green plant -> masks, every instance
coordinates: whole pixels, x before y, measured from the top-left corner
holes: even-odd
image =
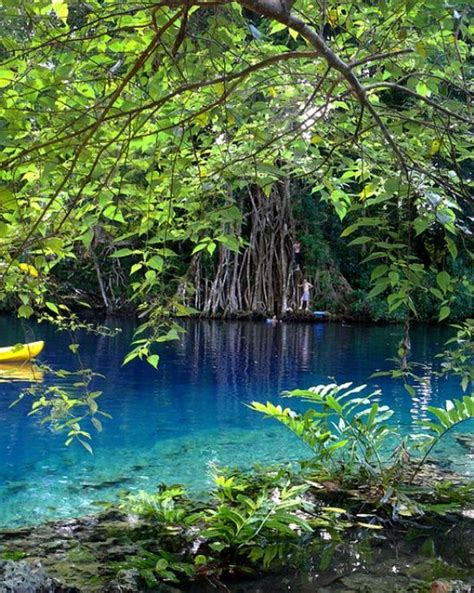
[[[427,410],[432,415],[431,419],[426,419],[419,422],[423,432],[416,436],[421,439],[422,448],[424,452],[423,456],[417,465],[413,474],[412,481],[416,475],[428,458],[432,451],[446,434],[463,423],[474,418],[474,395],[469,396],[464,396],[461,401],[457,399],[446,401],[444,409],[439,407],[428,406]]]
[[[22,551],[18,550],[8,550],[8,549],[0,552],[0,558],[4,560],[18,561],[26,557],[26,553]]]
[[[448,402],[445,409],[429,408],[433,418],[420,424],[421,434],[401,440],[399,432],[387,423],[394,412],[379,403],[379,390],[362,396],[365,386],[353,387],[351,383],[340,385],[332,384],[288,392],[285,396],[299,398],[315,407],[300,413],[271,404],[251,403],[251,408],[282,423],[311,448],[315,456],[297,472],[290,466],[279,468],[260,468],[253,472],[212,468],[215,488],[208,499],[198,502],[188,498],[182,486],[162,487],[154,494],[128,495],[120,504],[121,509],[138,515],[167,531],[171,530],[173,538],[162,537],[152,544],[152,548],[129,559],[129,565],[137,566],[150,587],[160,580],[180,582],[200,576],[214,582],[226,574],[247,573],[277,565],[298,564],[314,543],[315,533],[325,532],[325,540],[340,541],[341,533],[351,528],[382,530],[387,521],[412,520],[426,513],[443,514],[463,508],[472,497],[472,484],[437,484],[435,474],[419,474],[417,482],[413,482],[434,447],[451,429],[474,416],[474,400],[473,396]],[[413,462],[411,456],[421,448],[424,454]]]
[[[10,407],[14,406],[27,397],[32,398],[31,410],[28,415],[42,415],[41,424],[46,424],[53,430],[57,432],[66,432],[67,437],[65,443],[68,447],[74,440],[78,442],[92,455],[92,448],[88,441],[92,438],[91,433],[83,428],[83,422],[89,420],[97,432],[101,432],[103,427],[100,418],[112,418],[109,414],[99,409],[97,401],[103,391],[90,390],[90,385],[94,378],[104,376],[94,372],[90,369],[82,368],[78,371],[54,370],[43,364],[40,369],[46,371],[58,379],[56,385],[35,384],[21,391],[17,399],[11,403]]]
[[[192,577],[195,573],[195,569],[194,564],[180,560],[172,553],[165,551],[161,551],[157,554],[146,550],[141,550],[137,555],[128,557],[126,562],[118,565],[117,569],[127,569],[134,568],[138,569],[140,575],[145,581],[148,587],[153,588],[161,581],[166,581],[175,583],[179,583],[183,577]]]
[[[378,401],[379,391],[360,397],[353,397],[364,390],[365,386],[353,387],[350,382],[339,386],[335,384],[320,385],[307,390],[295,390],[284,394],[288,397],[296,397],[316,405],[302,414],[270,403],[264,404],[253,402],[251,408],[284,424],[314,452],[314,457],[302,465],[318,476],[334,482],[336,489],[352,489],[352,496],[368,502],[394,520],[421,515],[426,511],[441,512],[460,508],[465,500],[459,501],[459,491],[452,500],[449,496],[434,495],[430,487],[417,491],[413,483],[435,446],[454,428],[474,417],[474,396],[464,396],[462,400],[447,401],[445,408],[427,407],[433,418],[420,422],[420,432],[402,440],[397,431],[386,423],[394,413],[386,406],[380,406]],[[320,487],[313,477],[308,483]]]
[[[299,398],[316,406],[302,413],[270,403],[263,404],[253,401],[249,407],[282,423],[312,449],[315,455],[314,461],[325,465],[330,464],[335,472],[350,475],[355,471],[363,471],[368,477],[375,476],[383,469],[382,448],[394,431],[385,423],[394,413],[386,406],[381,406],[378,400],[380,391],[358,396],[367,386],[352,387],[352,383],[347,383],[339,386],[335,384],[321,385],[305,390],[295,390],[284,393],[285,397]]]
[[[131,514],[135,514],[171,529],[183,526],[192,521],[192,517],[190,507],[190,501],[184,488],[180,486],[172,486],[168,487],[163,485],[159,487],[158,492],[152,494],[142,491],[137,494],[130,494],[123,498],[119,505],[120,509]]]
[[[210,549],[221,554],[229,555],[233,562],[237,562],[239,557],[246,556],[255,561],[262,560],[264,566],[268,567],[276,557],[281,557],[302,533],[313,531],[307,516],[303,519],[303,513],[311,513],[314,507],[309,501],[305,501],[303,496],[309,487],[305,485],[291,485],[288,481],[279,487],[270,488],[265,484],[256,492],[251,495],[243,494],[237,486],[232,493],[230,489],[233,477],[221,479],[218,475],[215,479],[218,488],[216,498],[218,503],[216,507],[207,509],[204,514],[206,527],[202,534],[207,539]]]
[[[317,406],[301,413],[270,403],[251,402],[250,407],[266,416],[277,420],[286,426],[299,438],[312,449],[315,454],[314,462],[329,462],[335,467],[342,465],[347,472],[366,470],[369,478],[386,471],[399,447],[390,449],[390,436],[400,439],[399,434],[386,422],[394,413],[388,406],[381,406],[378,401],[380,390],[361,397],[352,397],[365,389],[366,385],[352,387],[352,382],[341,385],[332,384],[316,386],[306,390],[295,390],[283,393],[287,397],[296,397]],[[429,406],[428,411],[433,415],[431,419],[420,421],[421,432],[411,436],[417,447],[423,449],[424,453],[417,467],[420,468],[424,464],[432,450],[447,433],[464,422],[474,418],[474,395],[466,396],[461,399],[447,400],[444,408]],[[405,443],[399,452],[404,453],[406,448]]]
[[[474,387],[474,319],[468,318],[462,323],[451,326],[458,330],[455,336],[447,341],[445,345],[453,345],[456,346],[436,356],[442,360],[441,361],[442,374],[450,374],[460,377],[462,390],[466,392],[469,386]]]
[[[298,223],[310,273],[327,272],[324,282],[343,308],[345,301],[339,280],[362,262],[371,278],[371,297],[386,295],[390,313],[416,313],[416,297],[435,263],[438,283],[434,293],[444,319],[448,317],[460,274],[446,276],[445,265],[470,253],[469,205],[471,186],[469,133],[472,122],[467,81],[470,35],[467,11],[436,0],[429,2],[335,2],[318,6],[308,0],[268,4],[262,0],[237,0],[210,6],[197,2],[137,3],[124,15],[113,0],[9,2],[0,10],[4,25],[1,49],[0,93],[5,106],[1,113],[0,262],[0,303],[15,303],[21,318],[59,308],[58,297],[77,269],[86,290],[93,287],[108,311],[125,298],[153,321],[171,311],[187,315],[193,310],[175,295],[180,285],[190,285],[202,266],[215,264],[221,271],[212,290],[215,309],[226,310],[229,294],[236,298],[255,282],[239,287],[227,280],[234,274],[238,281],[269,264],[266,299],[276,286],[287,286],[287,279],[271,272],[279,251],[285,268],[291,253],[291,210],[280,216],[279,249],[262,232],[244,258],[237,255],[247,238],[247,221],[258,217],[266,231],[271,225],[265,208],[281,213],[285,185],[303,179],[305,199]],[[165,328],[135,346],[133,353],[157,365],[152,346],[166,332]],[[252,202],[259,195],[265,198],[258,207],[241,208],[248,187]],[[192,287],[202,310],[204,296],[199,283]],[[325,206],[313,217],[314,198]],[[397,15],[389,26],[386,14]],[[336,241],[336,257],[329,251]],[[232,268],[238,259],[245,267]]]

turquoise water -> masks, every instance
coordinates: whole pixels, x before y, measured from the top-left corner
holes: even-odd
[[[198,321],[185,323],[187,332],[180,341],[163,345],[160,351],[161,361],[157,371],[140,361],[121,367],[133,330],[131,323],[111,322],[121,326],[122,332],[113,338],[81,334],[79,338],[82,363],[107,377],[95,380],[95,388],[103,390],[99,406],[114,417],[104,421],[104,432],[93,434],[93,457],[78,445],[65,448],[63,435],[54,434],[40,424],[38,416],[28,417],[29,405],[26,401],[9,410],[9,405],[27,383],[0,383],[0,526],[32,524],[54,518],[82,515],[93,510],[95,501],[112,500],[120,490],[152,489],[156,484],[182,482],[198,490],[210,484],[209,463],[249,466],[254,463],[300,458],[307,453],[303,446],[282,427],[249,410],[244,404],[254,400],[279,402],[282,390],[328,382],[331,376],[341,382],[367,383],[383,389],[383,400],[396,410],[396,421],[407,433],[415,429],[416,421],[426,416],[426,405],[438,405],[459,394],[456,382],[435,377],[426,369],[424,382],[417,387],[417,396],[413,401],[400,384],[389,379],[369,379],[375,369],[388,368],[402,331],[398,326],[345,326],[338,324],[280,324],[274,327],[262,322],[217,322]],[[45,325],[22,324],[10,317],[0,317],[0,344],[44,338],[47,344],[40,360],[55,368],[77,369],[77,360],[68,348],[70,337]],[[421,326],[412,330],[413,359],[432,365],[432,359],[452,332],[449,328]],[[452,438],[440,452],[448,466],[464,470],[469,461],[464,450]],[[45,384],[56,380],[46,374]]]

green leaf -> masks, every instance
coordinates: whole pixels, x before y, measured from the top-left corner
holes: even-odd
[[[65,24],[66,23],[69,11],[67,2],[64,0],[52,0],[52,6],[58,18],[62,20]]]
[[[78,439],[80,443],[84,448],[85,449],[92,455],[93,455],[93,451],[91,445],[83,440],[83,439],[78,438],[80,439]]]
[[[17,209],[17,201],[12,191],[6,187],[0,187],[0,208],[3,209],[12,211]]]
[[[152,367],[156,369],[158,365],[160,357],[156,354],[155,354],[148,356],[146,360]]]
[[[59,314],[59,310],[56,304],[52,302],[46,301],[45,304],[47,307],[49,309],[56,314]]]
[[[389,280],[385,279],[378,281],[368,294],[368,298],[371,299],[385,291],[389,285]]]
[[[450,307],[445,305],[446,306],[441,307],[439,314],[439,318],[438,316],[439,321],[443,321],[445,319],[449,317],[450,313]]]
[[[163,270],[164,262],[164,261],[162,257],[158,255],[153,255],[148,261],[147,259],[146,265],[149,267],[161,272]]]
[[[286,30],[287,30],[287,25],[284,24],[279,22],[273,22],[269,32],[270,35],[272,35],[281,31]]]
[[[141,269],[142,269],[143,265],[142,263],[135,263],[137,264],[133,264],[130,270],[130,275],[132,275]]]
[[[438,154],[440,150],[441,146],[442,143],[440,139],[436,138],[432,141],[430,149],[430,153],[432,156]]]
[[[430,90],[426,84],[422,82],[419,82],[416,86],[416,92],[420,95],[424,97],[428,97],[432,94]]]
[[[451,278],[449,274],[445,271],[441,271],[443,272],[438,273],[436,279],[438,285],[444,293],[446,292],[450,284]]]
[[[371,280],[373,281],[382,276],[386,274],[388,270],[389,269],[387,265],[383,264],[382,264],[374,268],[374,269],[371,274]]]
[[[85,247],[88,249],[90,248],[92,241],[94,237],[94,230],[90,227],[83,235],[81,239]]]
[[[425,217],[417,217],[414,222],[415,232],[417,236],[421,234],[428,228],[432,225],[433,222],[431,218]]]
[[[12,227],[2,222],[0,222],[0,239],[3,238],[7,237],[11,231],[11,229]]]
[[[125,223],[125,220],[121,211],[116,205],[110,205],[103,211],[103,215],[107,218],[111,220],[116,221],[121,223]]]
[[[444,299],[444,295],[443,294],[439,289],[431,287],[429,290],[434,296],[440,300],[442,300]]]
[[[444,427],[449,427],[451,424],[451,422],[448,415],[446,411],[440,408],[429,406],[428,405],[427,409],[429,412],[436,416],[443,426]]]
[[[19,317],[27,318],[31,317],[34,311],[33,310],[29,305],[21,305],[18,309],[17,313]]]
[[[194,563],[196,566],[205,565],[208,563],[208,559],[205,555],[199,554],[197,555],[196,555],[194,559]]]
[[[455,259],[458,257],[458,250],[456,245],[452,239],[446,235],[445,239],[448,249],[452,258]]]
[[[358,223],[347,227],[343,230],[340,236],[342,237],[346,237],[355,232],[359,227]]]
[[[361,236],[357,238],[348,243],[349,246],[353,246],[365,244],[370,242],[374,240],[374,238],[373,237],[365,236]]]
[[[238,239],[232,236],[226,235],[221,235],[217,237],[216,236],[216,241],[218,241],[221,243],[231,251],[238,253],[240,248],[240,245]]]
[[[91,419],[91,421],[94,426],[98,432],[102,432],[103,428],[102,424],[99,419],[94,416]]]
[[[111,254],[111,257],[117,258],[126,257],[133,255],[137,253],[141,253],[142,252],[138,250],[132,250],[128,248],[123,248],[118,250]]]
[[[202,242],[204,243],[200,243],[193,248],[192,254],[195,254],[207,248],[208,242]]]
[[[14,80],[15,74],[12,70],[7,69],[3,68],[0,68],[0,88],[3,88],[8,86]]]

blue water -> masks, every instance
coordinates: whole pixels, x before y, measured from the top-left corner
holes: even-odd
[[[133,325],[122,322],[112,322],[111,326],[120,325],[122,331],[115,337],[79,335],[82,364],[103,374],[106,378],[95,380],[95,388],[103,390],[99,407],[112,415],[112,420],[104,420],[104,430],[99,434],[92,428],[94,454],[90,455],[78,443],[65,448],[65,437],[48,431],[37,416],[27,416],[31,402],[26,399],[10,410],[9,405],[28,384],[24,382],[0,383],[0,526],[32,524],[54,518],[82,515],[93,510],[95,501],[114,499],[120,490],[153,489],[156,484],[182,482],[198,490],[210,485],[209,463],[249,466],[255,463],[301,458],[307,451],[284,427],[263,418],[243,405],[254,400],[279,402],[282,390],[325,383],[334,378],[339,382],[368,383],[383,390],[383,400],[396,411],[396,422],[408,432],[415,429],[417,420],[426,416],[426,405],[441,405],[446,399],[458,396],[457,382],[432,376],[429,369],[424,371],[425,381],[417,387],[417,397],[413,401],[399,383],[387,378],[369,379],[373,370],[391,367],[387,359],[393,356],[402,331],[401,327],[327,324],[280,324],[274,327],[262,322],[219,322],[193,321],[185,324],[187,332],[179,342],[167,343],[160,348],[161,361],[157,371],[139,361],[121,367],[132,336]],[[76,369],[79,361],[68,349],[70,336],[46,325],[22,324],[12,317],[0,317],[0,345],[43,338],[47,343],[40,360],[54,368]],[[450,328],[419,326],[412,333],[413,358],[430,366],[434,355],[453,332]],[[452,439],[440,452],[453,468],[466,469],[466,452]],[[46,373],[45,384],[58,381]]]

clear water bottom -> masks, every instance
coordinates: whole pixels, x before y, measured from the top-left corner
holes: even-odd
[[[370,388],[382,388],[382,401],[395,409],[394,421],[404,433],[416,432],[418,420],[426,417],[428,405],[443,405],[444,400],[460,396],[458,383],[439,378],[432,372],[433,358],[453,332],[449,328],[421,327],[415,329],[412,336],[413,359],[426,364],[424,380],[416,385],[417,397],[411,398],[399,383],[386,378],[370,379],[371,372],[393,366],[387,359],[393,355],[402,333],[398,326],[282,325],[275,327],[262,323],[191,322],[186,325],[187,332],[181,341],[163,345],[158,371],[140,362],[122,367],[123,358],[128,349],[133,327],[122,323],[122,333],[113,338],[84,335],[78,337],[83,364],[103,374],[94,387],[103,390],[99,405],[114,418],[104,422],[104,432],[93,435],[93,457],[78,445],[64,446],[64,435],[51,434],[36,416],[28,416],[29,405],[26,401],[11,410],[9,405],[27,383],[0,383],[0,527],[33,524],[62,517],[79,516],[94,511],[97,501],[112,500],[123,490],[153,489],[159,483],[183,483],[197,492],[211,485],[210,465],[250,467],[254,463],[275,463],[298,459],[308,455],[308,449],[284,427],[252,411],[245,405],[254,400],[297,406],[297,401],[282,400],[280,395],[283,390],[329,382],[333,378],[338,382],[368,383]],[[46,326],[30,326],[25,332],[16,319],[0,317],[0,344],[10,344],[35,338],[45,339],[46,347],[41,359],[55,368],[75,368],[77,361],[68,348],[68,336]],[[435,451],[446,467],[455,471],[472,472],[473,457],[451,436]],[[45,374],[45,385],[54,384],[55,378]],[[466,424],[461,430],[473,429]]]

